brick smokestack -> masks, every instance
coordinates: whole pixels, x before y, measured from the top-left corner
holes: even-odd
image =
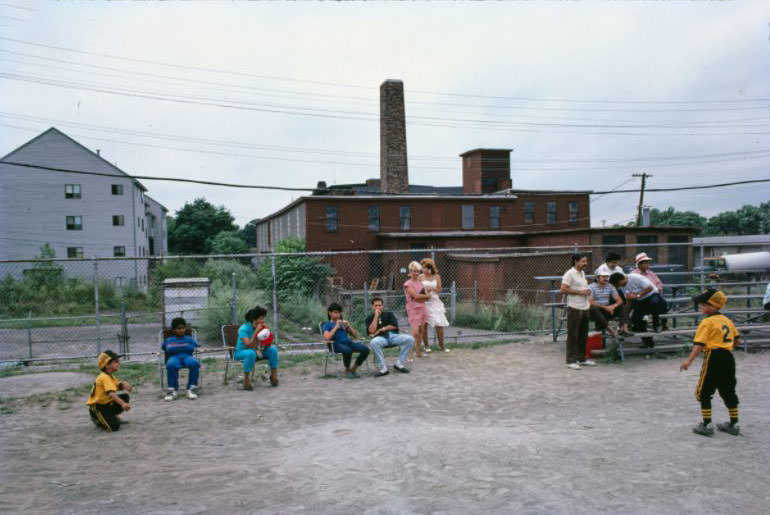
[[[382,83],[380,89],[380,121],[381,193],[407,193],[409,188],[408,177],[405,115],[403,81],[389,79]]]

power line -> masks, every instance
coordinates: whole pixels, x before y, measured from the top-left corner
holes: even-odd
[[[178,182],[248,189],[261,189],[291,191],[313,191],[317,188],[295,188],[275,186],[249,185],[179,178],[135,175],[128,175],[124,177],[135,179]],[[653,192],[680,191],[719,188],[729,186],[770,182],[770,179],[756,179],[709,185],[688,186],[669,188],[647,188],[646,191]],[[1,160],[0,164],[4,164],[49,171],[88,175],[111,177],[123,177],[116,174],[59,168],[5,160]],[[589,194],[600,195],[621,193],[638,192],[638,189],[627,190],[585,191]],[[528,191],[527,194],[536,195],[552,195],[551,192]],[[398,196],[426,196],[425,194],[402,194]]]

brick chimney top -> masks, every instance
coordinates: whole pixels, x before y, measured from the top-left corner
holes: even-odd
[[[403,81],[389,78],[380,85],[380,190],[384,193],[407,193],[409,189],[408,174]]]
[[[478,148],[462,153],[463,189],[464,194],[482,194],[491,193],[512,188],[512,182],[510,172],[510,154],[514,149],[498,149]]]

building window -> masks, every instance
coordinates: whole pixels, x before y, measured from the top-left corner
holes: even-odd
[[[121,276],[117,276],[119,277],[115,277],[114,282],[115,286],[119,288],[123,288],[127,283],[126,278]]]
[[[368,230],[371,232],[376,232],[380,231],[380,210],[379,206],[368,206]]]
[[[489,229],[500,229],[500,214],[501,210],[500,206],[490,206],[489,211]]]
[[[625,235],[602,235],[602,244],[604,247],[602,250],[602,255],[605,256],[610,252],[615,252],[620,255],[621,261],[625,260],[625,252],[626,248],[622,245],[625,245]]]
[[[123,195],[123,185],[121,184],[112,184],[111,187],[111,191],[112,195]]]
[[[474,205],[462,205],[462,229],[474,229]]]
[[[658,258],[657,235],[638,235],[636,241],[637,239],[637,253],[644,252],[654,261],[652,262],[657,264]]]
[[[534,201],[524,201],[524,224],[531,224],[535,222]]]
[[[124,215],[113,215],[112,218],[112,225],[115,226],[124,226],[125,222],[124,217]]]
[[[70,199],[81,199],[81,184],[65,184],[65,198]]]
[[[326,206],[326,232],[338,232],[338,212],[337,207],[331,206]]]
[[[82,216],[66,216],[66,230],[82,230]]]
[[[409,231],[411,227],[411,210],[409,206],[401,206],[399,209],[399,227],[401,231]]]
[[[577,223],[579,215],[579,205],[577,201],[570,201],[568,205],[569,207],[569,223]]]
[[[144,219],[141,219],[141,229],[144,233],[145,227]]]
[[[83,258],[84,255],[82,247],[67,247],[67,257],[70,258]]]
[[[675,264],[688,265],[688,245],[682,245],[688,243],[688,237],[685,235],[672,235],[668,237],[668,242],[671,244],[679,244],[669,246],[668,251],[668,264]]]
[[[125,257],[126,253],[125,250],[125,246],[114,246],[113,251],[114,258],[115,257]]]
[[[557,210],[556,201],[547,201],[547,224],[555,224],[557,220]]]

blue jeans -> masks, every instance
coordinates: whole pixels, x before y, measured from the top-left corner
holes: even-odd
[[[234,355],[234,359],[243,362],[244,373],[249,373],[253,370],[257,357],[256,349],[236,349]],[[271,369],[277,369],[279,364],[279,356],[277,347],[275,345],[271,345],[262,349],[263,356],[267,359]]]
[[[370,351],[368,347],[361,343],[348,340],[344,342],[333,342],[333,349],[335,353],[341,353],[343,357],[343,362],[346,369],[349,369],[353,352],[358,352],[359,354],[355,362],[356,367],[360,366],[367,358]]]
[[[396,345],[400,347],[400,351],[398,360],[398,364],[402,365],[406,363],[408,354],[415,342],[411,335],[391,332],[387,337],[383,336],[375,336],[370,342],[370,346],[375,356],[376,361],[380,370],[387,370],[384,357],[383,350],[386,346]]]
[[[178,390],[178,374],[180,369],[185,368],[189,368],[188,383],[187,389],[198,385],[198,380],[200,364],[193,356],[185,354],[177,354],[169,357],[166,362],[166,366],[168,375],[168,389]]]

